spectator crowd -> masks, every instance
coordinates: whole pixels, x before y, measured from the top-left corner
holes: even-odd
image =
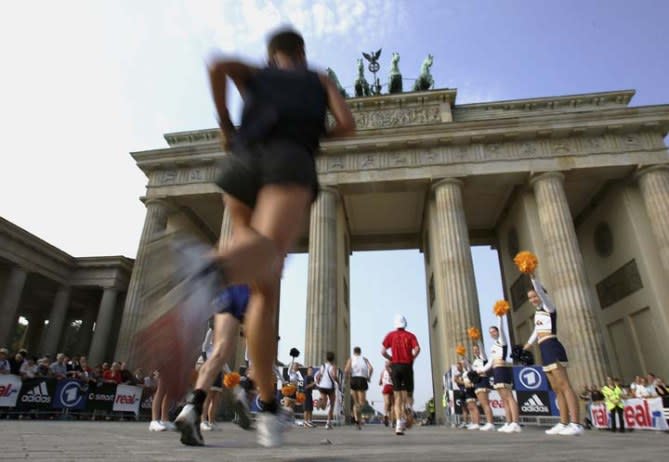
[[[156,387],[156,373],[147,376],[140,367],[131,373],[125,362],[113,361],[91,366],[85,356],[68,356],[63,353],[58,353],[53,357],[49,355],[38,357],[30,354],[27,350],[23,349],[11,354],[7,348],[0,348],[0,374],[11,374],[19,376],[23,379],[42,378],[54,378],[58,380],[66,378],[76,379],[91,383],[108,383],[123,384],[147,387]]]

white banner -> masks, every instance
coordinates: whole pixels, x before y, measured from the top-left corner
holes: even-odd
[[[494,417],[500,417],[505,418],[504,404],[497,390],[494,390],[488,393],[488,397],[493,414]]]
[[[22,381],[20,377],[15,375],[0,375],[0,407],[15,407],[19,392],[22,385]]]
[[[142,393],[142,389],[141,387],[126,385],[117,385],[116,392],[112,410],[114,411],[133,412],[138,415]]]
[[[669,430],[664,414],[663,403],[661,398],[644,399],[635,399],[624,400],[623,418],[625,422],[625,427],[632,429],[657,430],[664,431]],[[593,403],[591,406],[591,419],[595,428],[609,428],[609,413],[604,403]]]

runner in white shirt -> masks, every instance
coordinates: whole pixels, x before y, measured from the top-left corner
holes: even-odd
[[[336,390],[339,385],[338,370],[334,363],[335,357],[334,352],[326,352],[326,361],[315,375],[315,379],[316,385],[320,393],[319,408],[323,411],[329,402],[326,426],[325,429],[332,429],[332,424],[334,408],[336,400]]]
[[[371,379],[373,368],[369,360],[365,357],[361,356],[361,347],[355,346],[353,352],[353,356],[348,359],[344,369],[346,376],[350,378],[350,383],[351,393],[354,401],[353,412],[356,425],[358,429],[361,429],[362,418],[361,415],[361,408],[366,402],[366,392],[368,388],[368,383]]]

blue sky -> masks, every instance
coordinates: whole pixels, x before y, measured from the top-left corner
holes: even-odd
[[[247,0],[79,1],[55,2],[47,0],[14,2],[3,6],[0,21],[0,54],[4,62],[0,88],[0,125],[2,132],[2,179],[0,183],[0,215],[75,256],[120,254],[134,257],[144,217],[144,206],[136,199],[143,194],[146,180],[127,152],[166,146],[162,133],[213,127],[216,122],[202,63],[213,50],[242,55],[255,62],[262,62],[264,35],[273,27],[291,22],[305,34],[310,62],[317,68],[333,67],[345,87],[352,84],[359,52],[383,48],[380,77],[385,80],[393,50],[401,54],[400,68],[405,78],[415,78],[426,53],[433,53],[436,87],[458,88],[458,104],[631,88],[637,91],[632,105],[669,104],[669,43],[667,29],[669,2],[657,1],[415,1],[289,0],[277,2]],[[378,346],[396,311],[405,313],[424,346],[428,344],[422,255],[416,251],[355,253],[351,260],[352,340],[379,365]],[[282,289],[281,358],[286,358],[290,346],[303,346],[306,293],[306,255],[295,255],[288,261]],[[493,302],[501,295],[496,254],[484,248],[474,248],[475,266],[484,327]],[[419,376],[429,374],[427,349],[415,368]],[[417,403],[426,402],[432,391],[423,384],[417,390]]]

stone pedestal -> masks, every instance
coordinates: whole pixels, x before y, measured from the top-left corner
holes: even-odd
[[[583,385],[604,383],[606,372],[606,362],[600,334],[597,330],[593,312],[593,304],[573,223],[563,184],[564,176],[558,172],[550,172],[534,177],[531,182],[535,193],[545,252],[548,256],[548,261],[539,263],[548,268],[551,277],[550,286],[546,287],[558,308],[558,336],[564,344],[570,361],[570,378],[576,390],[580,390]]]
[[[150,270],[147,266],[147,247],[155,237],[165,230],[167,223],[167,206],[162,200],[149,200],[146,204],[147,212],[138,250],[129,284],[116,351],[115,357],[131,359],[131,345],[143,307],[142,298],[146,277]]]
[[[5,347],[10,348],[9,342],[11,341],[11,337],[15,331],[17,320],[17,314],[21,296],[27,276],[27,272],[18,266],[16,266],[11,269],[0,305],[0,347]]]
[[[471,250],[462,197],[462,182],[454,178],[446,178],[433,185],[435,197],[436,226],[430,232],[435,234],[437,246],[432,253],[433,263],[435,270],[435,287],[438,299],[436,303],[444,335],[442,349],[442,360],[446,361],[443,365],[444,369],[456,361],[455,348],[457,344],[464,344],[469,351],[470,340],[466,332],[469,327],[481,328],[478,302]]]
[[[312,206],[309,233],[309,258],[305,346],[305,358],[306,364],[319,364],[323,362],[327,351],[336,351],[337,334],[336,330],[337,322],[337,204],[339,200],[338,191],[325,187],[320,193],[318,198]]]
[[[121,358],[117,356],[114,358],[104,358],[107,353],[106,348],[113,322],[113,318],[115,309],[118,290],[113,288],[106,288],[104,290],[99,309],[92,341],[88,357],[90,365],[96,365],[107,359]]]
[[[63,286],[58,289],[54,301],[49,317],[49,323],[47,327],[46,334],[44,341],[40,350],[46,354],[55,355],[59,346],[70,301],[70,287]]]
[[[638,175],[639,187],[643,197],[649,219],[658,248],[658,250],[662,265],[665,271],[665,276],[669,278],[669,165],[663,165],[646,168],[640,171]]]

